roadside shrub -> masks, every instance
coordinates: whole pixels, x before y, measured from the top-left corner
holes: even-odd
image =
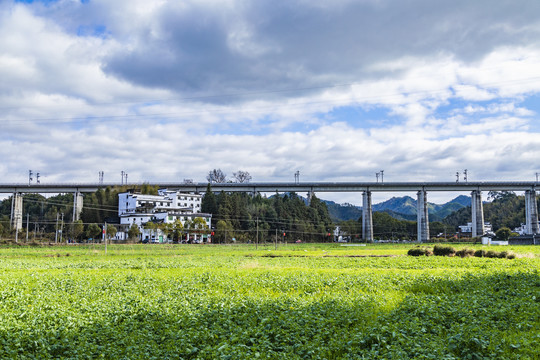
[[[486,251],[482,249],[481,249],[474,251],[474,256],[477,257],[485,257],[486,255]]]
[[[486,252],[484,256],[490,258],[499,258],[499,254],[498,252],[493,250],[490,250]]]
[[[433,254],[437,256],[454,256],[456,253],[456,249],[450,246],[446,246],[436,245],[433,250]]]
[[[468,248],[464,248],[457,251],[456,251],[455,255],[458,256],[463,257],[461,258],[475,256],[475,250],[473,249]]]
[[[417,248],[410,249],[407,254],[410,256],[429,256],[433,255],[433,250],[432,252],[431,248],[425,247],[415,247]]]

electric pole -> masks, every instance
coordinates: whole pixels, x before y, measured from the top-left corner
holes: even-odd
[[[63,223],[64,213],[61,213],[61,221],[60,236],[60,243],[62,243],[63,229]]]
[[[59,242],[58,241],[58,233],[59,229],[58,228],[59,214],[57,213],[56,219],[55,236],[55,243]]]

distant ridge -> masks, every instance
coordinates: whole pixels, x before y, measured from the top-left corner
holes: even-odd
[[[373,211],[378,212],[382,211],[386,212],[396,219],[403,220],[416,220],[417,206],[417,201],[408,195],[401,197],[395,197],[380,203],[373,205]],[[470,206],[471,198],[465,195],[461,195],[444,204],[440,204],[428,203],[428,209],[431,221],[439,221],[456,211],[468,206]],[[362,208],[348,203],[341,204],[331,201],[323,200],[327,205],[331,218],[335,221],[358,220],[362,214]]]

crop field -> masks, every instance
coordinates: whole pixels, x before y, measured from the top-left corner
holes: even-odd
[[[510,248],[519,256],[515,259],[442,257],[414,257],[405,255],[412,245],[376,245],[345,247],[334,244],[319,245],[295,244],[263,247],[251,245],[109,245],[106,253],[103,245],[48,247],[0,247],[0,359],[410,359],[540,359],[540,246]]]

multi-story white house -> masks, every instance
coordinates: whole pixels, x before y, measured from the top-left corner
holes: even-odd
[[[161,229],[152,229],[147,223],[164,224],[174,224],[178,219],[186,229],[181,240],[191,242],[202,242],[209,241],[208,235],[205,229],[210,229],[211,219],[211,214],[201,213],[202,195],[182,193],[178,191],[170,191],[166,189],[160,189],[157,195],[148,195],[130,192],[119,193],[119,215],[122,233],[118,238],[122,240],[128,237],[127,233],[130,227],[134,224],[138,226],[141,234],[139,239],[145,242],[166,242],[171,241],[166,232]],[[200,218],[198,226],[188,225],[193,223],[198,218]]]

